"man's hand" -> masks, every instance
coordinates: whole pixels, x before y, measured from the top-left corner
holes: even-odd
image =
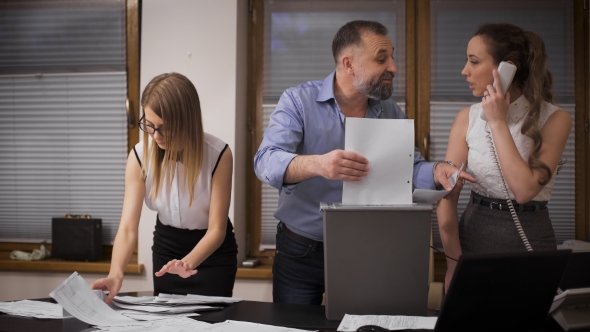
[[[323,177],[332,180],[357,181],[361,181],[362,177],[367,175],[369,170],[368,161],[366,158],[359,154],[351,151],[335,150],[320,156],[319,160],[320,172]]]
[[[174,259],[169,262],[160,269],[160,271],[155,272],[155,276],[159,277],[167,273],[176,274],[183,278],[187,278],[197,273],[197,270],[192,269],[188,264],[180,260]]]
[[[434,180],[436,186],[442,185],[444,189],[448,190],[452,190],[454,188],[449,184],[448,178],[452,176],[458,169],[456,167],[446,163],[439,163],[434,172]],[[455,188],[461,189],[464,182],[466,180],[470,182],[475,183],[476,179],[471,176],[464,171],[462,171],[457,179],[457,184]]]

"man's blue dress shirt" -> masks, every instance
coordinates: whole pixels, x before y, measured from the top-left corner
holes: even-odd
[[[278,208],[274,216],[285,223],[289,229],[296,233],[315,240],[323,241],[323,226],[322,215],[319,209],[320,202],[334,203],[342,201],[343,181],[316,177],[294,184],[283,184],[284,175],[291,160],[299,155],[321,155],[337,149],[344,150],[345,136],[345,117],[337,103],[333,92],[334,72],[322,81],[310,81],[288,89],[283,93],[270,119],[270,123],[264,134],[263,140],[254,158],[254,166],[257,177],[264,182],[280,190]],[[404,113],[392,99],[382,101],[369,99],[365,118],[402,119],[406,118]],[[414,163],[413,188],[435,189],[432,169],[433,164],[424,160],[417,148],[415,148]],[[381,141],[374,144],[383,144]]]

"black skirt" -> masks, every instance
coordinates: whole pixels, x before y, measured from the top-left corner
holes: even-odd
[[[505,207],[506,200],[483,197],[472,191],[470,199],[459,223],[459,233],[462,253],[486,253],[509,252],[524,252],[526,248],[520,236],[510,212],[491,208],[476,203],[483,199],[496,202],[495,207],[502,203]],[[532,211],[523,211],[517,212],[521,225],[533,250],[538,251],[556,250],[556,240],[548,210],[545,206],[546,202],[536,202],[532,201],[522,206],[543,206]]]
[[[154,295],[161,293],[176,294],[194,294],[212,296],[232,296],[237,268],[237,245],[233,231],[233,227],[228,217],[226,236],[220,247],[197,267],[198,272],[194,275],[187,278],[183,278],[175,274],[167,273],[159,277],[153,275]],[[191,251],[203,237],[207,230],[194,230],[182,229],[161,224],[158,217],[155,229],[152,248],[153,268],[155,274],[163,266],[173,259],[181,259]]]

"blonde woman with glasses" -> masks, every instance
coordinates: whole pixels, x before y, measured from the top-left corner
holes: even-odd
[[[158,213],[153,239],[152,256],[155,275],[153,282],[155,295],[160,293],[209,295],[214,296],[231,296],[237,269],[237,246],[228,212],[230,204],[233,166],[232,154],[227,144],[218,138],[203,131],[199,97],[193,84],[183,75],[176,73],[157,75],[145,88],[141,101],[144,113],[138,125],[144,133],[143,142],[138,143],[129,154],[125,175],[125,191],[123,209],[119,228],[115,239],[109,275],[94,282],[91,288],[111,291],[105,302],[109,303],[121,288],[125,269],[137,243],[139,222],[144,199],[147,206]]]

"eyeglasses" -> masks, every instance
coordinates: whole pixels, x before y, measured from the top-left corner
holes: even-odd
[[[143,121],[144,117],[143,115],[138,123],[139,129],[149,134],[155,134],[156,130],[161,136],[165,136],[165,127],[157,128],[152,125],[147,124]]]

